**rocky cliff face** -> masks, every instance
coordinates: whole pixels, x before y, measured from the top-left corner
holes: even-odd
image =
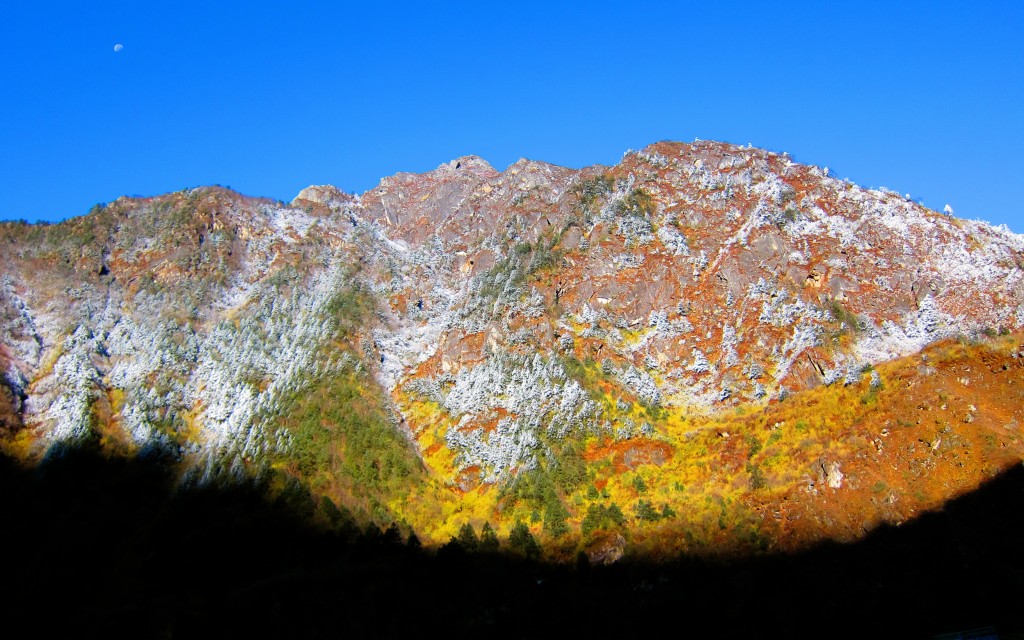
[[[280,418],[297,396],[338,372],[359,371],[386,393],[389,418],[428,468],[464,488],[505,481],[556,458],[564,442],[602,436],[613,441],[656,437],[667,414],[694,415],[765,403],[804,388],[860,382],[870,365],[911,353],[945,336],[1024,328],[1024,238],[1005,229],[939,214],[894,193],[865,189],[774,153],[713,142],[659,143],[625,155],[619,165],[574,170],[522,159],[501,173],[476,156],[459,158],[425,174],[396,174],[358,197],[327,186],[308,187],[291,204],[248,198],[222,188],[203,188],[143,199],[122,198],[83,217],[48,226],[5,223],[0,228],[0,420],[10,450],[31,456],[91,437],[122,450],[168,454],[183,460],[193,481],[245,476],[296,445]]]

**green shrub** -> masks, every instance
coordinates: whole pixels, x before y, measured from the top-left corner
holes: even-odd
[[[650,217],[654,211],[654,205],[652,197],[643,189],[638,188],[633,190],[615,205],[615,213],[618,215],[627,215],[637,217]]]
[[[840,325],[840,332],[848,330],[856,334],[862,332],[866,327],[864,321],[857,315],[851,312],[838,301],[830,298],[826,303],[826,307],[833,320]]]
[[[767,487],[767,481],[758,465],[747,464],[747,470],[750,475],[749,485],[751,490],[758,490]]]
[[[597,200],[607,197],[613,191],[613,182],[610,176],[601,175],[592,179],[581,182],[576,188],[576,192],[579,199],[580,208],[586,211],[591,211],[593,206]]]
[[[752,434],[748,434],[745,439],[748,446],[748,457],[753,457],[762,449],[762,445],[760,441],[757,437]]]

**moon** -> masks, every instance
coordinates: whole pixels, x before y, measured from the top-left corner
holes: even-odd
[[[119,43],[114,45],[113,49],[115,52],[119,52],[123,49],[123,45]]]

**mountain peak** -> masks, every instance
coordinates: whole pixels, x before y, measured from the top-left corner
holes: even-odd
[[[269,471],[291,474],[370,514],[386,508],[435,542],[454,535],[464,519],[437,516],[471,491],[478,525],[490,517],[505,530],[542,512],[546,527],[619,527],[603,499],[634,510],[642,523],[666,520],[673,508],[713,524],[693,537],[713,545],[720,538],[718,497],[759,510],[835,496],[858,496],[857,523],[902,516],[864,483],[904,481],[889,470],[912,462],[886,457],[886,442],[928,443],[929,461],[951,443],[977,440],[979,424],[1007,444],[991,448],[992,465],[1002,465],[1022,448],[1001,425],[1024,423],[1023,403],[995,406],[1020,376],[1021,348],[1006,337],[978,372],[963,358],[983,357],[947,341],[957,372],[940,364],[888,364],[959,335],[978,340],[1024,329],[1024,237],[931,211],[892,192],[864,189],[772,152],[711,141],[661,141],[624,155],[617,165],[572,169],[523,158],[499,172],[478,156],[462,156],[422,174],[398,173],[357,197],[326,184],[305,187],[289,205],[211,188],[116,202],[97,214],[46,227],[0,227],[0,444],[29,456],[92,437],[120,451],[158,450],[179,461],[189,482],[206,483]],[[945,488],[899,494],[922,508]],[[540,498],[501,492],[527,477]],[[934,403],[948,395],[933,413],[912,419],[903,414]],[[953,452],[944,460],[944,480],[955,474]],[[964,477],[976,483],[984,467],[976,465]],[[916,388],[912,408],[900,398]],[[873,409],[883,400],[900,412]]]
[[[312,185],[301,190],[291,202],[292,207],[300,207],[312,205],[317,205],[329,207],[332,204],[351,202],[354,197],[344,192],[332,185]]]
[[[460,171],[466,173],[470,173],[486,179],[491,178],[497,175],[497,171],[484,159],[475,155],[466,155],[455,159],[438,167],[438,171]]]

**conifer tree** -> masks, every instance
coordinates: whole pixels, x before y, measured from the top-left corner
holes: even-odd
[[[480,537],[479,550],[483,552],[492,553],[498,551],[499,547],[499,541],[495,532],[488,522],[485,522],[482,528]]]
[[[455,540],[466,552],[473,552],[477,551],[480,545],[478,538],[472,524],[467,522],[461,527],[458,535]]]
[[[530,558],[535,558],[540,556],[540,548],[526,524],[519,520],[517,520],[510,533],[509,540],[509,545],[511,549]]]

